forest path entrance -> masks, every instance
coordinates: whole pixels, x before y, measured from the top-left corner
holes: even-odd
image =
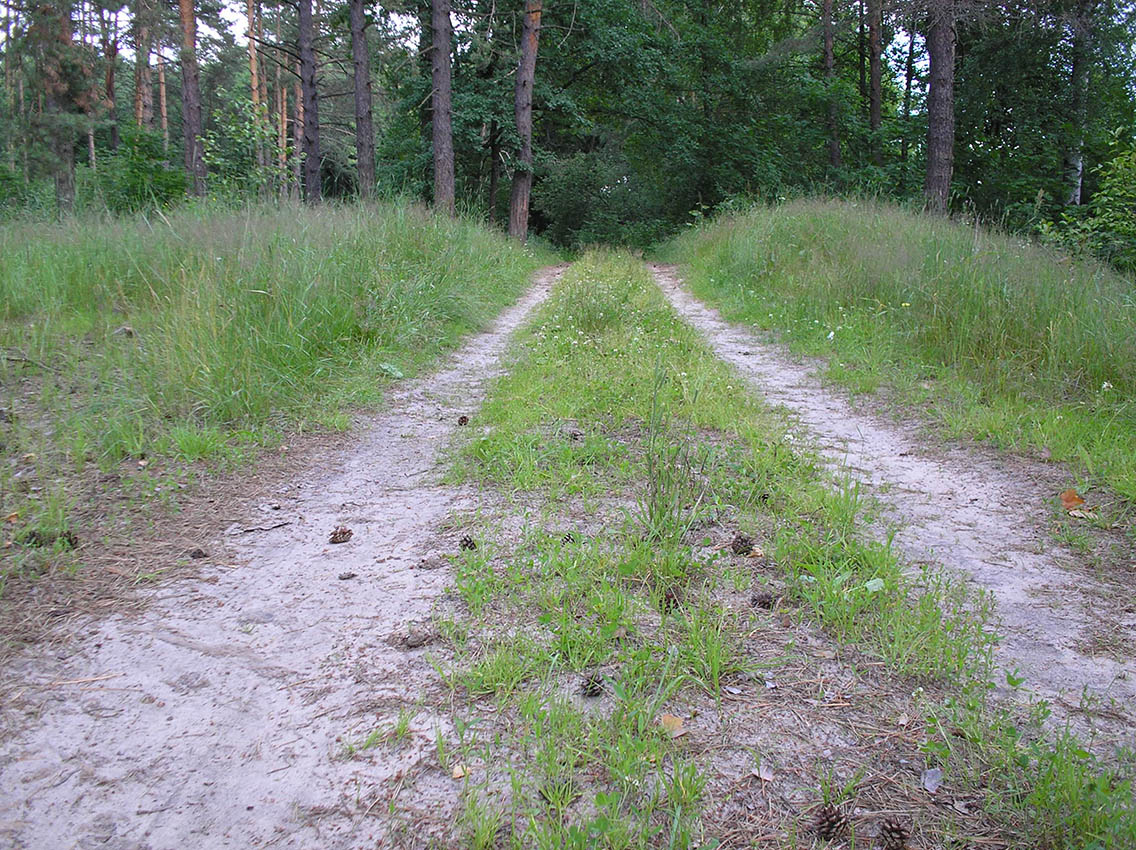
[[[827,390],[809,367],[742,327],[731,325],[685,290],[674,266],[651,265],[657,283],[680,314],[703,334],[717,355],[737,368],[773,405],[787,408],[839,475],[846,474],[882,499],[885,520],[899,526],[894,543],[912,564],[940,564],[988,588],[994,594],[1000,640],[995,662],[1002,668],[1025,676],[1027,690],[1054,703],[1060,716],[1079,713],[1082,690],[1101,700],[1095,723],[1132,744],[1136,741],[1136,659],[1119,652],[1110,657],[1089,651],[1106,636],[1128,647],[1136,640],[1136,616],[1130,594],[1086,571],[1073,553],[1055,543],[1043,525],[1055,493],[1015,468],[1011,460],[965,448],[935,449],[920,437],[917,424],[901,425],[855,410],[839,392]]]
[[[278,500],[226,531],[234,557],[195,578],[163,585],[142,616],[92,621],[87,635],[67,655],[36,649],[16,658],[9,667],[0,744],[0,845],[27,848],[97,847],[124,850],[175,847],[375,847],[376,814],[386,818],[392,795],[409,788],[398,808],[413,812],[416,794],[430,807],[453,793],[425,794],[422,761],[433,756],[435,727],[448,733],[450,722],[434,695],[440,683],[428,659],[431,607],[453,578],[442,553],[458,550],[462,530],[440,528],[453,512],[476,507],[476,492],[441,484],[442,451],[462,417],[476,411],[512,333],[546,296],[561,267],[538,272],[534,286],[486,332],[473,337],[440,370],[397,387],[361,436],[319,470],[265,498]],[[395,759],[346,759],[351,746],[364,751],[376,730],[406,737]],[[351,540],[332,546],[328,537],[339,525],[352,528]]]

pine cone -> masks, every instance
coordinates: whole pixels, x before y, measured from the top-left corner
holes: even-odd
[[[576,536],[574,532],[568,531],[563,535],[562,542],[566,545],[572,544],[576,542]]]
[[[660,601],[660,609],[665,613],[670,611],[682,604],[682,598],[680,593],[675,587],[669,587],[665,589]]]
[[[351,539],[353,533],[350,528],[341,525],[336,527],[330,534],[329,542],[335,544],[344,543]]]
[[[731,551],[736,555],[748,555],[753,549],[753,539],[747,536],[739,533],[733,540],[730,545]]]
[[[826,840],[831,840],[836,838],[844,831],[848,824],[847,817],[837,806],[825,803],[817,810],[814,821],[814,829],[819,838]]]
[[[905,850],[910,835],[908,831],[900,821],[895,816],[888,816],[881,821],[878,836],[879,846],[885,850]]]
[[[457,420],[457,424],[460,426],[465,426],[469,424],[469,417],[465,415],[460,415]]]
[[[592,698],[601,696],[604,692],[604,685],[602,677],[599,673],[592,673],[585,676],[581,685],[581,695]]]
[[[465,550],[469,551],[476,550],[477,544],[473,537],[467,534],[462,537],[459,544],[461,550]]]
[[[750,600],[752,607],[767,610],[771,610],[776,606],[777,597],[772,593],[765,591],[753,593]]]

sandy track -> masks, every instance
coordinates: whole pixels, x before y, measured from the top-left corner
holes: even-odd
[[[765,343],[748,328],[731,325],[685,290],[674,266],[651,266],[657,283],[683,317],[703,333],[718,356],[733,365],[771,403],[788,409],[836,470],[849,473],[883,496],[889,520],[901,526],[895,540],[900,551],[913,563],[937,563],[967,575],[993,592],[1000,622],[997,661],[1003,668],[1022,671],[1032,692],[1067,708],[1078,706],[1083,689],[1103,700],[1109,716],[1116,710],[1131,712],[1136,703],[1136,662],[1090,655],[1082,651],[1096,616],[1116,618],[1110,625],[1131,639],[1136,633],[1136,615],[1108,604],[1115,591],[1075,568],[1075,555],[1055,544],[1036,518],[1047,516],[1054,494],[989,457],[965,449],[930,452],[915,427],[904,427],[854,410],[840,393],[825,389],[810,367],[789,357],[782,347]],[[1131,716],[1112,725],[1112,731],[1132,742],[1136,727]]]
[[[280,847],[331,848],[373,847],[392,831],[386,803],[399,794],[399,810],[413,812],[416,790],[432,808],[429,820],[438,824],[438,799],[455,797],[458,786],[424,765],[432,756],[435,727],[450,725],[424,698],[437,678],[428,662],[430,609],[452,577],[441,551],[456,551],[460,530],[440,528],[453,511],[476,506],[476,494],[440,484],[440,451],[452,435],[458,415],[474,413],[495,373],[509,335],[542,300],[561,269],[540,272],[532,289],[487,331],[472,338],[436,373],[399,385],[389,396],[389,411],[375,416],[354,444],[288,487],[264,496],[263,508],[228,530],[226,563],[159,588],[143,616],[95,619],[65,653],[28,650],[9,665],[0,754],[0,846],[40,850],[95,847],[113,850]],[[413,715],[407,742],[347,759],[344,742],[361,743],[372,730],[391,727],[402,709]],[[341,523],[354,529],[350,542],[331,546],[328,533]]]

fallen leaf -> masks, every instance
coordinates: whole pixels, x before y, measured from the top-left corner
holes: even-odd
[[[771,768],[765,764],[760,764],[759,766],[751,771],[751,775],[756,777],[765,782],[772,782],[774,778],[774,774]]]
[[[149,465],[149,461],[145,459],[142,459],[137,462],[138,469],[144,469]]]
[[[723,690],[728,693],[732,695],[740,695],[743,691],[739,688],[731,686],[723,686]]]
[[[921,778],[923,788],[932,794],[936,793],[943,783],[943,773],[941,768],[931,768],[924,771]]]
[[[18,521],[19,517],[19,511],[13,511],[5,517],[5,521],[9,523],[14,523]]]
[[[1085,500],[1073,489],[1067,489],[1060,494],[1061,501],[1064,508],[1069,511],[1085,503]]]
[[[469,775],[463,764],[458,763],[453,767],[452,776],[455,779],[461,779]]]
[[[660,718],[659,723],[670,738],[677,738],[687,733],[683,728],[683,719],[668,713],[664,713]]]
[[[755,546],[749,553],[747,557],[758,559],[764,558],[766,553],[760,548]]]
[[[969,802],[965,800],[956,800],[952,803],[952,807],[961,814],[966,815],[970,815]]]
[[[1067,511],[1070,517],[1084,519],[1097,519],[1096,515],[1088,511],[1077,509]]]
[[[910,718],[906,713],[902,713],[897,720],[897,724],[901,727],[906,727],[910,722]]]

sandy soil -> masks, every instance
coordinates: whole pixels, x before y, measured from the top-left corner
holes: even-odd
[[[784,407],[799,424],[802,437],[816,442],[836,473],[860,480],[885,503],[886,518],[900,527],[894,542],[910,562],[940,564],[990,589],[996,600],[1001,640],[995,661],[1006,670],[1017,670],[1026,677],[1025,689],[1076,713],[1084,691],[1101,700],[1101,720],[1116,738],[1113,743],[1136,743],[1136,660],[1087,653],[1103,624],[1127,645],[1136,637],[1136,610],[1130,597],[1082,570],[1077,555],[1054,543],[1042,520],[1049,515],[1056,492],[1044,485],[1049,475],[1030,476],[1021,462],[961,447],[946,450],[929,446],[915,422],[906,427],[855,409],[840,392],[825,388],[811,365],[790,357],[783,347],[764,341],[749,328],[731,325],[685,290],[674,266],[652,266],[656,280],[681,315],[704,334],[718,356],[732,364],[772,404]]]
[[[435,374],[400,385],[389,397],[389,412],[374,416],[356,440],[302,480],[263,494],[260,506],[208,546],[225,561],[159,587],[142,615],[92,618],[68,645],[27,649],[7,667],[0,737],[0,846],[19,848],[110,848],[117,850],[199,847],[373,848],[394,825],[387,812],[394,796],[404,817],[413,818],[416,794],[437,813],[438,799],[456,799],[456,791],[427,788],[450,781],[435,768],[427,769],[437,727],[448,731],[448,719],[431,708],[438,679],[429,662],[431,608],[452,578],[444,553],[457,551],[463,529],[443,527],[453,513],[476,507],[476,493],[441,484],[441,451],[459,426],[458,417],[473,415],[499,365],[509,335],[544,297],[560,269],[541,272],[533,288],[487,332],[474,337]],[[358,748],[372,731],[392,729],[401,711],[410,718],[407,738],[393,756],[372,757]],[[330,533],[341,524],[354,531],[349,542],[330,544]]]

